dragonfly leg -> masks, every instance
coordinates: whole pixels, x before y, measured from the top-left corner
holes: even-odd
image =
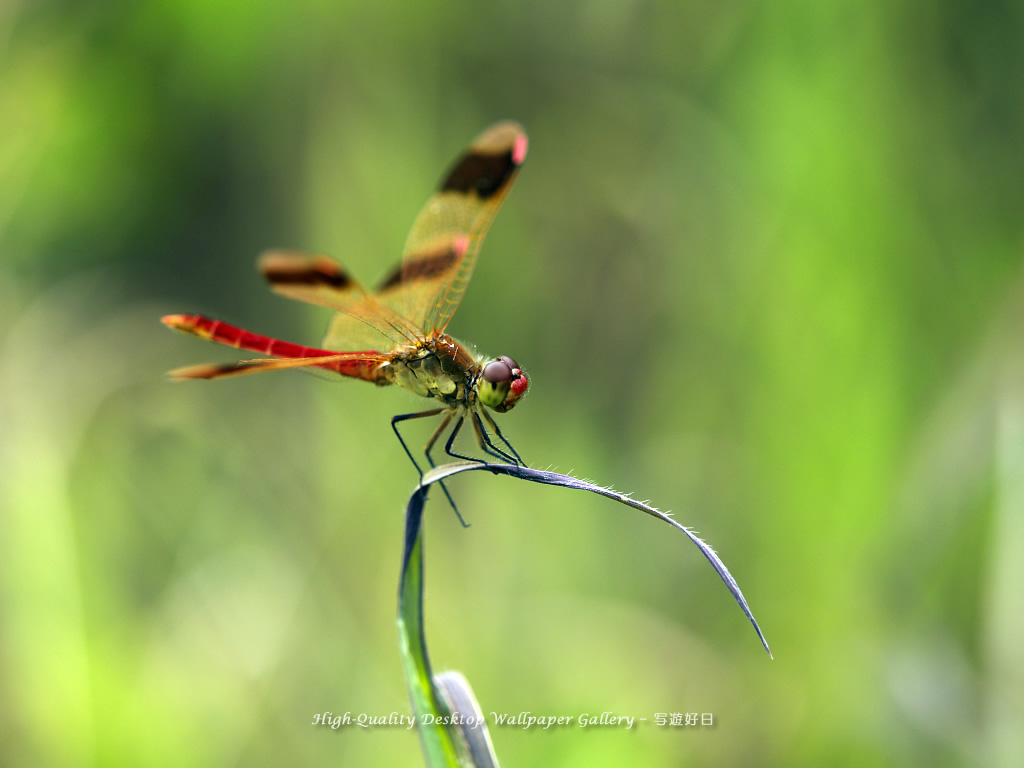
[[[433,416],[443,413],[446,409],[438,408],[426,411],[399,415],[392,418],[391,423],[393,429],[407,455],[418,471],[421,485],[423,480],[423,471],[413,456],[398,429],[398,423],[408,420]],[[435,432],[428,442],[425,451],[426,457],[431,467],[435,466],[430,452],[439,435],[450,422],[454,412],[449,412],[444,418],[440,427]],[[461,516],[455,503],[443,481],[438,481],[449,503],[463,527],[470,527]]]
[[[447,414],[426,444],[425,449],[425,454],[432,467],[436,466],[431,456],[431,452],[440,436],[448,426],[457,411],[453,410]]]
[[[450,423],[455,413],[454,409],[446,415],[427,443],[424,450],[425,455],[431,467],[437,467],[431,455],[431,452],[437,440]],[[466,523],[459,512],[455,503],[446,486],[443,481],[437,481],[441,488],[463,527],[470,528],[470,524]]]
[[[478,443],[484,452],[511,464],[517,464],[516,459],[509,455],[493,444],[485,428],[478,412],[474,410],[472,414],[473,418],[473,425],[475,430]]]
[[[527,466],[516,450],[504,436],[500,430],[497,424],[486,410],[482,410],[483,417],[494,432],[509,450],[516,460],[516,463],[524,467]]]
[[[467,461],[487,464],[487,461],[477,458],[468,456],[455,452],[452,448],[455,439],[462,427],[465,419],[465,415],[460,415],[445,444],[445,451],[449,456]]]
[[[421,468],[416,461],[400,433],[398,427],[398,423],[408,420],[433,416],[444,412],[443,407],[426,411],[399,415],[394,416],[391,420],[391,426],[408,457],[418,471],[421,484],[423,479],[423,473]]]

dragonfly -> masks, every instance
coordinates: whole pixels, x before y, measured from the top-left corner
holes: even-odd
[[[508,121],[493,125],[478,136],[450,168],[438,188],[419,213],[406,240],[402,259],[373,292],[364,289],[338,262],[325,256],[272,250],[259,257],[259,269],[276,294],[335,310],[320,347],[309,347],[273,338],[197,314],[164,315],[161,322],[175,330],[268,357],[230,363],[192,365],[168,373],[175,380],[214,379],[282,369],[303,369],[326,376],[359,379],[381,386],[396,385],[434,402],[430,409],[393,416],[390,426],[423,480],[423,471],[399,431],[399,424],[412,419],[441,417],[423,451],[430,466],[436,466],[431,452],[447,430],[444,453],[460,460],[488,462],[456,452],[453,443],[468,420],[484,454],[509,464],[525,465],[520,456],[501,432],[489,411],[506,414],[524,397],[530,381],[517,362],[507,355],[488,359],[446,333],[446,328],[459,305],[471,277],[483,239],[526,157],[528,137],[519,124]],[[466,526],[444,483],[440,484],[462,524]]]

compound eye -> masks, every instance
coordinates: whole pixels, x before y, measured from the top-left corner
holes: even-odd
[[[483,372],[483,377],[491,385],[510,382],[513,377],[512,368],[517,367],[509,358],[501,358],[486,365]]]
[[[503,360],[494,360],[484,367],[481,378],[477,386],[477,392],[481,402],[486,406],[493,409],[500,408],[509,392],[513,378],[512,370]]]
[[[499,356],[498,360],[503,362],[508,365],[510,369],[517,369],[521,367],[511,358],[507,356]]]

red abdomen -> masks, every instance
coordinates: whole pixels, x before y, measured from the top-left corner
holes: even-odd
[[[328,370],[347,376],[373,381],[378,381],[377,370],[381,361],[381,354],[375,351],[357,352],[340,352],[305,346],[265,336],[202,315],[180,314],[163,316],[162,322],[171,328],[229,346],[278,358],[301,358],[345,355],[344,359],[309,366]]]

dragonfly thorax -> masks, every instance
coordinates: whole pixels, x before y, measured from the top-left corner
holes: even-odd
[[[391,358],[386,376],[396,384],[422,397],[435,398],[449,405],[466,404],[478,367],[459,344],[449,337],[442,336],[425,340],[421,344],[401,350]]]

